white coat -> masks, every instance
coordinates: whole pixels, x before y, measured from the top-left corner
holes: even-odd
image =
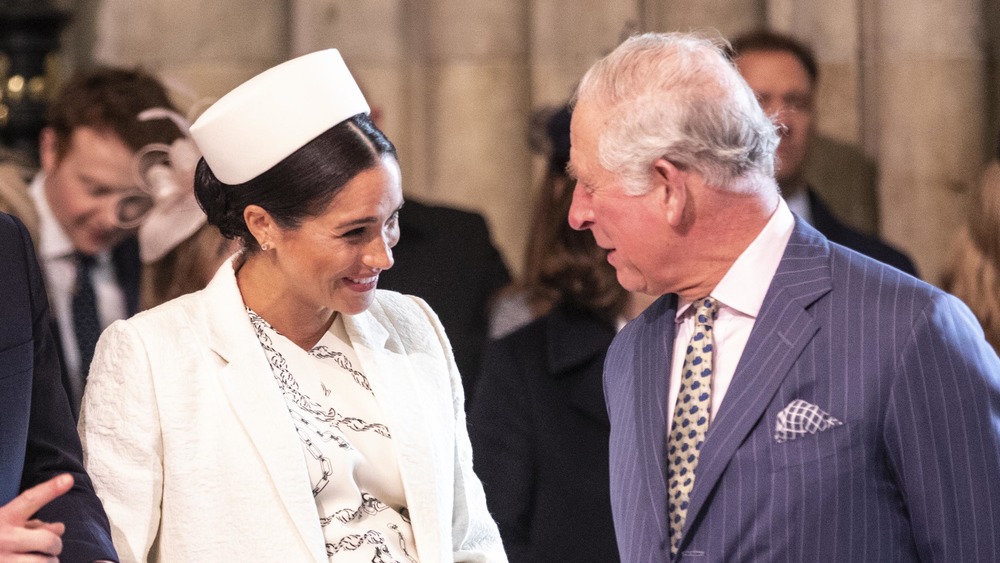
[[[113,538],[122,562],[328,561],[302,448],[286,406],[244,308],[231,261],[224,264],[207,288],[110,326],[100,339],[90,373],[79,425],[86,466],[111,521]],[[420,562],[506,561],[496,526],[488,513],[482,488],[472,469],[472,455],[465,424],[462,387],[449,344],[437,317],[421,299],[380,290],[368,311],[343,319],[348,335],[392,433]]]

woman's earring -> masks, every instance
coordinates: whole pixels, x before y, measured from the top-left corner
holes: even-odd
[[[261,244],[261,248],[263,251],[267,251],[271,249],[270,243],[266,242]]]

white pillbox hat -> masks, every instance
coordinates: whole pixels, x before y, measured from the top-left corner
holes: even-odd
[[[371,112],[368,104],[337,50],[329,49],[301,56],[267,70],[235,88],[207,109],[191,126],[190,133],[211,170],[220,181],[227,184],[241,184],[258,176],[330,128],[357,114]]]

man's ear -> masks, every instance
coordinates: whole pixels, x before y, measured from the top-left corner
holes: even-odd
[[[56,133],[51,127],[44,127],[40,133],[39,138],[39,158],[42,170],[48,175],[51,175],[59,163],[58,140]]]
[[[653,163],[653,180],[654,190],[658,190],[668,223],[678,229],[684,221],[685,211],[689,196],[686,183],[689,174],[664,158],[660,158]]]
[[[270,213],[263,208],[257,205],[251,204],[244,209],[243,216],[246,224],[251,234],[257,241],[259,246],[268,243],[272,245],[280,230]]]

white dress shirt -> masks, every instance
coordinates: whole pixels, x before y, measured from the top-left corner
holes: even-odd
[[[45,174],[39,172],[33,180],[29,189],[39,216],[39,240],[36,245],[44,274],[51,311],[58,324],[60,340],[66,369],[78,398],[82,392],[83,381],[81,375],[80,357],[72,320],[72,297],[75,284],[77,264],[74,247],[69,237],[55,217],[44,191]],[[116,320],[126,318],[127,310],[125,295],[117,281],[109,250],[95,256],[95,262],[91,269],[91,276],[97,300],[98,314],[102,330]]]
[[[731,382],[766,294],[794,228],[794,217],[784,200],[779,200],[778,207],[761,232],[737,259],[709,295],[719,301],[719,312],[713,328],[714,342],[712,391],[710,420],[714,419]],[[694,311],[689,300],[682,299],[678,304],[669,391],[670,420],[672,420],[680,384],[680,378],[686,351],[694,329]]]

